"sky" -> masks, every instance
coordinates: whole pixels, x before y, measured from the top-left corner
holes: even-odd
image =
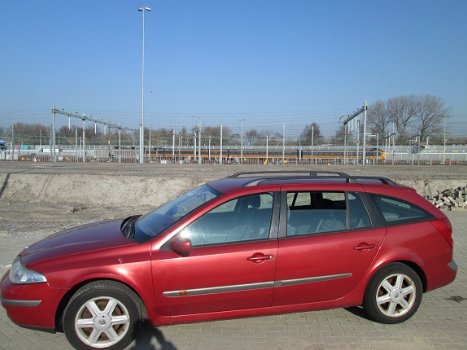
[[[368,104],[398,96],[430,94],[441,98],[450,111],[448,129],[467,135],[467,0],[375,0],[371,1],[327,0],[95,0],[0,0],[0,127],[20,122],[50,125],[53,107],[130,127],[137,128],[141,119],[142,15],[137,9],[148,5],[152,11],[145,13],[144,119],[146,127],[176,129],[201,125],[222,125],[237,128],[281,131],[284,125],[293,132],[312,122],[318,123],[325,134],[331,134],[339,127],[339,118],[359,109],[367,100]],[[69,124],[64,116],[59,123]]]

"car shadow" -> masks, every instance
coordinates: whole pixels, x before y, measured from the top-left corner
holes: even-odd
[[[367,320],[372,321],[372,320],[367,314],[362,307],[358,306],[354,306],[352,307],[348,307],[344,309],[354,315],[358,316]]]
[[[140,327],[137,333],[135,341],[130,345],[129,350],[176,350],[177,348],[170,342],[166,340],[162,332],[158,329],[152,326],[148,323],[144,322]],[[157,343],[152,342],[154,337],[156,339]]]

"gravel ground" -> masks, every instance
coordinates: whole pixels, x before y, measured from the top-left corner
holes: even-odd
[[[424,179],[428,180],[441,178],[446,180],[457,179],[467,179],[467,166],[458,165],[448,166],[401,166],[397,165],[363,166],[305,166],[296,165],[278,166],[270,165],[266,166],[258,165],[191,165],[169,164],[165,165],[157,164],[146,164],[88,163],[48,163],[14,162],[2,161],[0,165],[0,173],[17,173],[24,172],[36,174],[75,174],[98,175],[137,175],[169,177],[196,177],[208,180],[225,176],[241,171],[300,170],[321,170],[346,172],[352,175],[364,174],[384,176],[398,180],[417,179]]]

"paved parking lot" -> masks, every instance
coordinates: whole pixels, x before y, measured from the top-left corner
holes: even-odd
[[[465,274],[467,266],[467,210],[458,210],[447,213],[453,225],[455,234],[455,257],[459,267],[458,277],[454,283],[441,289],[425,294],[419,311],[412,319],[400,325],[382,325],[368,320],[358,308],[328,310],[273,316],[200,323],[157,328],[145,327],[136,340],[128,349],[237,349],[421,349],[467,349],[467,299],[467,278]],[[3,308],[0,309],[0,349],[58,349],[63,350],[71,348],[63,333],[52,334],[20,328],[9,321]],[[0,231],[0,273],[4,273],[15,254],[24,246],[45,235],[44,230],[24,232],[20,224],[18,230]],[[3,209],[8,212],[13,210],[11,206]]]

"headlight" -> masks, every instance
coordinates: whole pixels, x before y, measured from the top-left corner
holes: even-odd
[[[46,277],[39,273],[28,269],[23,265],[19,256],[18,256],[13,263],[10,269],[9,275],[9,279],[11,283],[16,284],[25,284],[42,283],[47,282]]]

